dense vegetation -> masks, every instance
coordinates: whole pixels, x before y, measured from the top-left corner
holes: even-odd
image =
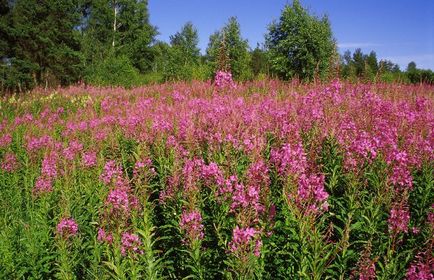
[[[326,80],[339,77],[355,81],[393,81],[417,83],[434,83],[434,73],[430,70],[420,70],[412,62],[404,73],[391,61],[378,61],[375,52],[365,55],[358,50],[351,56],[350,52],[339,57],[328,18],[312,16],[297,0],[283,8],[280,19],[270,24],[264,45],[251,50],[247,40],[243,39],[240,25],[235,17],[231,17],[223,28],[210,35],[208,47],[202,56],[198,47],[199,38],[196,28],[188,21],[177,33],[172,35],[169,43],[155,40],[159,30],[150,23],[146,0],[49,0],[45,1],[27,0],[0,0],[0,91],[21,92],[38,86],[47,87],[65,86],[78,82],[97,85],[120,85],[129,87],[135,85],[178,80],[203,80],[212,79],[216,70],[229,70],[219,68],[218,58],[223,55],[228,57],[231,70],[236,80],[249,80],[266,76],[285,79]]]
[[[126,90],[122,88],[73,87],[52,92],[36,92],[20,97],[1,98],[0,120],[0,279],[181,279],[189,276],[195,279],[426,279],[432,279],[433,261],[432,255],[434,226],[433,158],[434,141],[433,87],[386,84],[343,84],[337,81],[331,84],[301,85],[270,81],[260,81],[242,85],[232,82],[230,75],[219,72],[213,86],[207,82],[169,83]]]
[[[434,75],[432,71],[419,69],[412,61],[404,72],[392,61],[378,61],[375,51],[365,54],[359,49],[339,56],[328,18],[311,15],[297,0],[283,8],[280,18],[269,25],[264,45],[251,50],[236,17],[231,17],[223,27],[211,35],[204,55],[200,53],[197,27],[188,21],[167,42],[154,40],[159,30],[150,24],[146,0],[0,0],[0,259],[0,279],[355,279],[364,280],[383,279],[434,280],[434,177]]]

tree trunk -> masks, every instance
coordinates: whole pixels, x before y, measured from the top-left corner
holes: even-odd
[[[113,29],[113,33],[112,46],[114,50],[115,44],[115,37],[117,26],[117,12],[116,1],[114,1],[114,14]]]

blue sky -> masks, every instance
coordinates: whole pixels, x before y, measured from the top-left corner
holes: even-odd
[[[317,15],[327,15],[331,22],[333,32],[341,53],[348,49],[352,51],[359,46],[365,54],[371,50],[375,50],[379,59],[389,59],[399,64],[403,70],[410,61],[415,61],[419,68],[434,69],[434,0],[309,0],[301,0],[301,4]],[[278,20],[282,9],[286,3],[291,3],[291,0],[183,0],[149,0],[149,8],[151,23],[157,26],[160,33],[157,39],[169,42],[169,36],[177,32],[185,22],[190,21],[198,28],[200,40],[199,45],[203,53],[206,48],[210,34],[224,26],[230,16],[236,16],[240,23],[242,36],[248,40],[251,47],[255,47],[257,43],[263,43],[267,27],[273,20]]]

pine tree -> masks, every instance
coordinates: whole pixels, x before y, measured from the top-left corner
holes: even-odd
[[[13,3],[11,14],[12,52],[11,63],[13,68],[17,69],[20,74],[18,87],[22,89],[32,86],[32,83],[47,86],[52,86],[58,84],[65,85],[79,80],[82,65],[79,41],[79,34],[76,28],[79,25],[80,17],[78,1],[70,0],[49,0],[40,2],[35,0],[18,0]]]

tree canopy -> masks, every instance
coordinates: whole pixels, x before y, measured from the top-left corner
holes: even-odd
[[[311,14],[304,8],[303,8],[298,0],[294,0],[292,5],[286,5],[283,10],[279,22],[273,22],[269,27],[269,32],[266,37],[266,44],[269,52],[270,66],[273,72],[279,77],[285,79],[296,77],[307,80],[312,80],[317,74],[322,78],[326,78],[332,65],[334,57],[336,53],[336,44],[333,38],[329,20],[326,16],[319,18]]]
[[[242,38],[240,26],[236,17],[231,17],[223,28],[210,36],[208,47],[206,51],[208,60],[211,66],[214,71],[219,70],[218,58],[222,56],[221,50],[224,49],[229,59],[230,69],[234,78],[237,79],[247,79],[251,77],[249,45],[247,40]]]

